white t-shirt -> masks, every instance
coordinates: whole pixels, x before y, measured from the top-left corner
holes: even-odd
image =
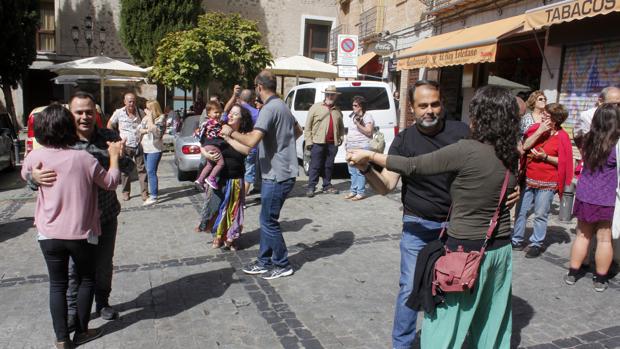
[[[573,132],[574,135],[584,135],[590,131],[591,123],[595,112],[597,108],[595,107],[581,112],[575,125]]]
[[[373,137],[369,137],[363,134],[353,122],[352,119],[346,138],[346,149],[364,149],[368,148],[369,144]],[[366,112],[363,116],[363,125],[367,125],[368,123],[372,123],[374,128],[374,120],[370,114],[371,113]]]

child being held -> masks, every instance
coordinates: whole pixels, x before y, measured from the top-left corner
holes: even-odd
[[[222,113],[222,109],[220,103],[209,101],[206,107],[207,118],[200,127],[196,136],[202,145],[201,151],[204,156],[208,154],[214,155],[219,154],[219,160],[213,161],[207,157],[207,162],[195,183],[199,188],[204,190],[204,184],[207,184],[214,189],[218,189],[217,178],[225,163],[220,148],[224,141],[219,135],[222,128],[220,121],[220,117]]]

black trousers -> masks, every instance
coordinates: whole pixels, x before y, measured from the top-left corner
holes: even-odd
[[[68,287],[68,273],[69,257],[75,261],[76,271],[80,279],[77,297],[77,315],[76,332],[81,333],[87,331],[94,294],[96,246],[90,244],[85,240],[69,240],[51,239],[38,241],[47,265],[50,282],[50,310],[57,341],[64,341],[69,340],[69,334],[67,326],[67,306],[66,295]]]
[[[313,144],[311,150],[311,157],[309,169],[308,190],[315,190],[321,175],[323,178],[323,190],[331,185],[332,175],[335,157],[338,151],[338,146],[334,144]]]
[[[109,305],[109,297],[112,289],[113,261],[118,222],[117,217],[101,224],[101,232],[98,243],[95,247],[97,251],[95,265],[95,301],[97,305],[97,310]],[[74,317],[77,313],[77,305],[78,289],[80,281],[73,260],[70,260],[69,269],[69,282],[67,295],[68,313]]]

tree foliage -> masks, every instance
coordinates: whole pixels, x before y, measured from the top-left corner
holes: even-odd
[[[201,12],[201,0],[195,0],[121,0],[120,35],[122,41],[136,63],[147,66],[152,65],[156,52],[156,48],[165,35],[171,32],[184,30],[195,27],[198,17]]]
[[[15,127],[17,127],[16,116],[11,94],[11,88],[17,88],[17,84],[24,76],[27,72],[29,67],[36,58],[36,52],[35,41],[37,29],[39,26],[39,1],[35,0],[2,0],[0,3],[0,53],[0,84],[4,93],[8,111],[12,115]]]
[[[177,86],[190,89],[193,85],[204,85],[210,81],[219,81],[225,86],[231,86],[238,83],[245,84],[252,82],[255,76],[271,62],[272,57],[269,51],[261,42],[261,34],[258,29],[256,22],[244,19],[238,14],[226,14],[212,12],[199,16],[197,28],[168,34],[162,41],[158,49],[151,76],[157,81],[169,87]]]

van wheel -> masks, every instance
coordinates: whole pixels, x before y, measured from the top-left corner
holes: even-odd
[[[308,175],[309,175],[309,171],[311,155],[310,151],[306,150],[304,145],[304,150],[302,162],[302,166],[305,174]]]

